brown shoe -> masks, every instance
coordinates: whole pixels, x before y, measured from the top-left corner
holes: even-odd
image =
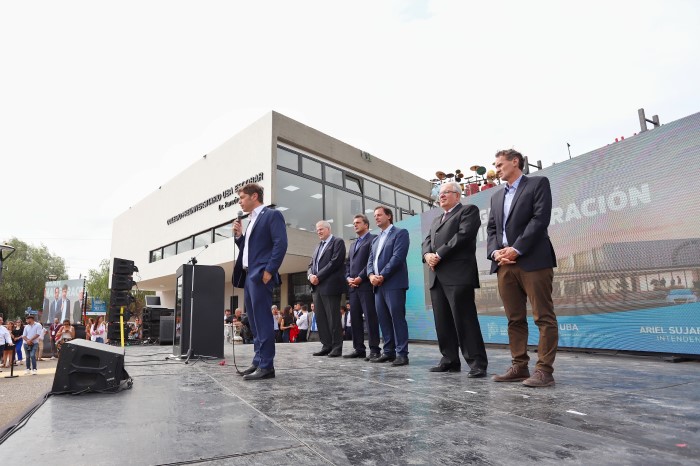
[[[531,377],[523,381],[523,385],[530,387],[545,387],[554,385],[555,383],[553,376],[550,373],[537,369]]]
[[[529,370],[527,366],[519,366],[514,364],[504,374],[495,376],[491,379],[496,382],[514,382],[523,381],[529,378],[530,376]]]

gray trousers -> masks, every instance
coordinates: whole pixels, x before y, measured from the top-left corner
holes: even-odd
[[[312,294],[315,307],[316,322],[323,351],[342,352],[343,339],[342,332],[340,314],[340,305],[341,295],[322,295],[316,292]]]

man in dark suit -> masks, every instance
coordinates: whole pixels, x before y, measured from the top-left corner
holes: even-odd
[[[311,285],[318,332],[322,346],[321,350],[312,355],[317,356],[338,357],[342,355],[342,349],[343,339],[340,316],[340,308],[341,296],[346,290],[344,268],[346,250],[345,243],[341,238],[332,236],[330,223],[326,221],[319,221],[316,225],[316,231],[321,241],[314,251],[308,270],[308,279]]]
[[[73,323],[82,323],[83,312],[84,290],[81,288],[78,295],[78,300],[74,304],[72,317],[71,319]]]
[[[461,368],[459,353],[460,349],[470,369],[468,377],[473,378],[485,377],[488,363],[485,348],[476,310],[474,289],[479,287],[478,271],[475,253],[477,233],[481,224],[479,210],[475,205],[461,205],[461,188],[457,182],[449,182],[440,186],[439,199],[442,214],[433,220],[430,230],[422,245],[423,261],[429,265],[429,284],[439,348],[442,354],[442,358],[438,365],[429,370],[433,372],[458,372]]]
[[[406,291],[409,285],[406,259],[410,242],[408,231],[394,226],[392,210],[384,206],[379,206],[374,209],[374,219],[381,232],[372,242],[367,268],[367,275],[374,288],[375,296],[375,304],[384,340],[383,353],[380,357],[370,361],[376,363],[391,361],[393,366],[409,365],[408,352],[408,328],[405,315]]]
[[[55,311],[58,307],[60,291],[59,287],[54,287],[54,300],[50,302],[48,296],[45,298],[43,311],[43,315],[46,319],[46,323],[52,323],[55,318],[59,318],[59,322],[61,316]]]
[[[59,317],[60,322],[64,322],[66,318],[70,320],[71,312],[70,301],[67,296],[68,290],[68,285],[64,284],[61,290],[61,297],[55,304],[56,310],[55,308],[56,315],[53,317]]]
[[[250,220],[244,234],[240,220],[234,221],[233,228],[236,244],[240,249],[233,273],[233,286],[239,288],[244,287],[244,302],[249,324],[252,331],[255,355],[251,366],[243,372],[244,380],[254,380],[274,378],[275,337],[273,319],[271,311],[273,287],[282,283],[278,271],[287,250],[287,237],[285,220],[280,212],[263,205],[263,190],[260,185],[252,183],[244,186],[237,192],[240,198],[239,204],[242,210],[249,214]]]
[[[379,337],[379,326],[372,287],[367,276],[367,266],[371,245],[376,235],[369,233],[369,220],[364,214],[356,214],[353,220],[353,224],[357,238],[350,248],[347,265],[346,278],[349,288],[349,299],[353,345],[354,351],[343,358],[364,358],[368,360],[380,358]],[[364,324],[366,320],[368,332],[369,356],[366,355],[366,348],[364,344]]]
[[[508,333],[513,365],[505,373],[494,377],[496,382],[509,382],[522,381],[524,385],[534,387],[546,387],[554,384],[553,369],[558,343],[558,324],[553,308],[552,294],[553,270],[556,265],[556,258],[547,230],[550,221],[552,202],[549,180],[544,177],[528,177],[523,175],[524,161],[522,154],[511,149],[500,151],[496,154],[497,177],[506,182],[506,186],[491,197],[491,207],[487,229],[488,233],[487,255],[492,262],[491,273],[497,272],[499,291],[508,321]],[[529,297],[534,320],[539,330],[538,359],[534,373],[530,376],[527,349],[528,332],[526,302]]]

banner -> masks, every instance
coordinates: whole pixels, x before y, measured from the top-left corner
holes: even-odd
[[[50,281],[45,283],[43,309],[40,318],[40,323],[51,324],[56,317],[61,324],[65,319],[69,319],[73,323],[82,323],[82,319],[85,294],[84,292],[85,282],[82,278],[77,280]]]
[[[590,348],[700,355],[700,223],[695,192],[700,173],[700,114],[695,114],[529,175],[548,177],[552,188],[553,204],[549,232],[557,257],[553,288],[553,300],[559,323],[559,347]],[[407,297],[407,314],[410,338],[420,340],[436,340],[426,269],[421,260],[421,244],[434,218],[442,213],[438,207],[396,225],[409,229],[411,240],[409,255],[410,288]],[[489,273],[486,245],[491,196],[503,188],[496,187],[465,198],[462,202],[474,204],[480,209],[482,226],[479,232],[476,252],[482,288],[476,290],[476,304],[485,341],[489,343],[508,343],[507,322],[499,295],[496,276]],[[529,344],[537,345],[539,332],[530,318],[529,325]]]

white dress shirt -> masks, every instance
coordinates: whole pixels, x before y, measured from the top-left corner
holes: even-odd
[[[250,219],[245,235],[243,256],[242,259],[242,265],[244,268],[248,268],[248,248],[250,235],[252,232],[255,223],[258,217],[265,206],[261,205],[256,208],[250,213]]]

